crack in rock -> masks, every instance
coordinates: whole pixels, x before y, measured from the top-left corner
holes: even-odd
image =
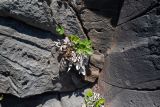
[[[72,9],[76,14],[76,16],[78,20],[80,23],[80,25],[82,29],[85,34],[85,35],[89,40],[88,31],[84,28],[83,23],[80,16],[79,11],[74,7],[70,1],[66,0],[65,0],[66,2]]]
[[[160,4],[158,3],[155,4],[149,7],[145,10],[140,13],[132,18],[124,22],[117,25],[118,26],[120,26],[128,22],[143,16],[147,14],[146,13],[150,12],[151,10],[155,8],[160,6]]]
[[[107,84],[112,86],[115,87],[122,89],[130,90],[137,91],[156,91],[160,90],[160,87],[158,85],[157,87],[152,89],[146,88],[131,88],[118,86],[107,82],[101,79],[99,80],[102,81]]]

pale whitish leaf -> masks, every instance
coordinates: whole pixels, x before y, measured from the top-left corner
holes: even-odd
[[[77,71],[78,69],[79,71],[80,67],[77,63],[76,68]]]
[[[70,68],[69,66],[67,72],[71,70],[71,66]]]
[[[65,43],[69,43],[70,41],[68,37],[65,37],[64,42]]]
[[[69,64],[67,72],[71,70],[72,66],[72,64]]]
[[[86,75],[86,73],[85,66],[80,67],[82,68],[82,75]]]
[[[3,95],[4,94],[0,95],[0,101],[3,100]]]
[[[86,104],[82,104],[82,106],[80,107],[87,107]]]

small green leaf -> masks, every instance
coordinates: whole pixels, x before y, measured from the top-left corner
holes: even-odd
[[[92,44],[91,40],[86,39],[88,38],[84,39],[80,39],[77,35],[69,35],[68,37],[70,41],[75,45],[73,46],[76,51],[76,53],[85,55],[89,55],[93,54]]]
[[[85,97],[92,97],[93,95],[93,91],[90,89],[88,89],[85,94]]]
[[[68,37],[70,41],[74,43],[74,44],[78,44],[80,40],[80,38],[76,35],[69,35]]]
[[[0,101],[3,100],[3,93],[0,97]]]
[[[106,99],[103,98],[99,99],[97,102],[96,100],[95,107],[101,107],[99,106],[104,105],[105,101],[105,100]]]
[[[91,44],[91,40],[89,40],[86,38],[87,39],[83,39],[82,41],[86,46],[90,46]]]
[[[60,35],[64,35],[64,27],[59,25],[56,27],[56,32]]]
[[[78,48],[77,50],[76,48],[76,52],[79,54],[83,54],[83,50]]]
[[[93,49],[91,48],[86,48],[85,52],[87,56],[88,55],[92,55],[93,53]]]

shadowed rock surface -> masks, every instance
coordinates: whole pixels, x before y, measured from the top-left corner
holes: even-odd
[[[10,106],[15,107],[82,107],[80,106],[84,103],[83,94],[82,96],[83,90],[78,90],[74,92],[62,93],[64,92],[60,93],[56,92],[52,93],[51,92],[49,93],[45,93],[40,95],[36,95],[31,97],[20,99],[22,98],[18,98],[14,96],[8,95],[4,95],[4,100],[0,102],[0,107],[12,107]]]

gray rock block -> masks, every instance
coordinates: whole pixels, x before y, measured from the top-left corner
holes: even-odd
[[[110,52],[107,53],[109,54],[106,60],[105,75],[105,79],[107,82],[117,86],[123,87],[138,88],[147,88],[151,89],[156,87],[160,85],[160,84],[155,81],[159,81],[160,76],[159,67],[159,62],[160,62],[159,58],[160,56],[159,51],[160,37],[159,32],[160,34],[159,27],[159,20],[160,16],[156,14],[158,13],[157,12],[160,8],[154,8],[154,9],[150,11],[145,15],[122,25],[118,27],[117,28],[117,42],[116,42],[114,47],[112,47]]]
[[[68,94],[61,94],[61,101],[62,107],[82,107],[82,103],[83,105],[84,103],[83,91],[78,91]]]
[[[55,21],[53,19],[51,15],[51,11],[48,4],[47,3],[48,0],[45,0],[44,2],[36,0],[27,0],[29,1],[23,0],[2,0],[4,1],[0,1],[0,16],[7,16],[12,17],[16,19],[20,20],[26,23],[39,28],[47,30],[51,30],[52,27],[55,27]]]
[[[103,95],[105,96],[106,102],[106,106],[113,107],[156,107],[160,106],[159,102],[160,94],[159,96],[160,90],[148,91],[150,90],[142,90],[144,91],[136,90],[137,89],[133,90],[129,89],[119,88],[115,86],[110,85],[106,83],[105,82],[100,80],[101,83],[100,84],[102,90],[101,91],[103,90]]]
[[[88,9],[84,9],[81,13],[81,17],[83,24],[84,28],[87,29],[88,33],[87,33],[90,39],[92,40],[94,49],[95,49],[103,53],[104,54],[106,53],[107,49],[111,46],[113,37],[114,37],[114,32],[113,32],[114,30],[110,24],[111,19],[107,17],[108,18],[104,17],[100,17],[102,16],[97,14],[100,13],[104,14],[106,13],[105,11],[99,12],[100,11],[96,12],[92,11]]]
[[[137,0],[139,1],[131,0],[124,0],[123,5],[120,11],[120,17],[119,15],[118,25],[122,24],[126,22],[134,19],[142,15],[143,15],[148,11],[149,11],[158,6],[158,2],[160,1],[156,0]]]
[[[113,107],[159,107],[160,105],[159,101],[160,73],[160,34],[159,25],[160,13],[159,0],[101,0],[101,2],[96,0],[87,0],[83,1],[79,0],[70,0],[75,5],[73,6],[67,2],[59,0],[44,1],[30,0],[29,1],[23,0],[0,0],[0,16],[8,16],[22,21],[35,27],[50,31],[54,34],[55,23],[57,22],[62,24],[67,29],[66,34],[74,34],[76,33],[84,35],[81,24],[82,24],[85,29],[87,34],[94,44],[93,45],[94,49],[104,54],[105,58],[105,65],[99,81],[100,93],[105,95],[106,101],[106,105]],[[43,93],[47,91],[74,91],[77,87],[80,88],[79,81],[73,82],[71,74],[60,75],[58,65],[57,54],[52,43],[56,40],[56,36],[44,31],[39,30],[29,26],[25,28],[25,24],[8,19],[0,18],[0,82],[1,86],[0,91],[2,93],[7,93],[15,95],[19,97],[24,97]],[[38,103],[33,104],[33,107],[48,107],[56,105],[61,107],[80,107],[83,101],[83,97],[67,93],[57,97],[51,97],[44,101],[37,101]],[[25,107],[13,100],[15,107]],[[26,107],[32,107],[27,103],[31,101],[27,99],[27,101],[22,103],[26,105]],[[2,102],[2,106],[9,107]],[[75,10],[77,5],[78,14]],[[58,101],[61,100],[61,105]]]
[[[73,81],[71,77],[71,74],[66,72],[67,73],[60,74],[59,69],[58,54],[54,46],[54,41],[58,40],[57,39],[56,36],[48,32],[33,28],[33,27],[28,26],[23,23],[16,21],[12,19],[2,18],[0,18],[0,85],[1,83],[0,93],[6,93],[15,95],[18,97],[25,97],[33,95],[39,94],[50,91],[60,91],[58,92],[66,91],[72,91],[76,89],[78,89],[77,88]],[[82,83],[77,86],[79,87],[83,87],[84,83],[78,82]],[[77,78],[78,81],[81,78]],[[52,49],[52,54],[51,52]]]
[[[159,99],[159,88],[160,86],[159,81],[160,77],[159,70],[160,72],[159,65],[160,61],[159,59],[160,55],[159,50],[160,41],[159,18],[160,18],[159,13],[160,7],[159,0],[137,0],[103,0],[100,2],[96,0],[84,0],[85,6],[80,11],[82,21],[84,26],[88,31],[88,35],[94,43],[94,48],[102,52],[105,56],[105,63],[104,67],[100,76],[99,87],[101,87],[99,92],[105,95],[108,107],[154,107],[154,106],[158,107],[160,105],[157,99]],[[74,4],[78,5],[74,0],[72,0]]]
[[[58,23],[64,26],[66,31],[66,34],[82,34],[80,35],[84,37],[86,36],[83,31],[80,24],[75,12],[67,3],[60,0],[26,0],[4,0],[0,1],[0,16],[7,17],[9,17],[8,16],[22,21],[26,23],[35,27],[40,28],[44,30],[50,31],[53,33],[55,33],[55,29],[56,23]]]

